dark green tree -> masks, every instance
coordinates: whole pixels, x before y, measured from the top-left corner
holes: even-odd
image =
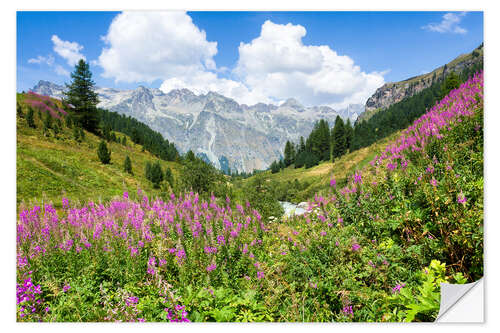
[[[132,175],[133,175],[131,160],[128,155],[127,155],[124,161],[124,171]]]
[[[194,161],[196,158],[192,150],[189,150],[186,154],[185,159],[186,157],[186,160],[190,161]]]
[[[349,117],[344,127],[345,133],[345,151],[349,150],[350,152],[351,148],[351,144],[354,136],[354,130],[352,126]]]
[[[18,103],[16,103],[16,108],[17,116],[21,118],[24,117],[24,113],[23,113],[21,105]]]
[[[344,154],[346,149],[346,142],[344,126],[343,120],[337,115],[335,122],[331,135],[332,143],[332,159],[338,158]]]
[[[164,178],[164,174],[159,161],[157,161],[151,165],[150,174],[150,179],[149,179],[152,183],[154,188],[158,188],[160,187],[160,183],[162,182]]]
[[[170,168],[171,167],[167,167],[165,171],[165,180],[169,183],[170,187],[172,187],[173,189],[174,181],[173,174]]]
[[[36,128],[36,126],[34,120],[34,113],[32,108],[30,107],[29,106],[28,111],[26,117],[26,119],[27,123],[30,128]]]
[[[217,183],[224,179],[217,169],[210,164],[205,163],[204,161],[198,158],[192,159],[185,159],[181,172],[182,187],[187,191],[192,190],[200,194],[205,193],[215,192]]]
[[[280,167],[277,161],[273,161],[270,166],[271,172],[272,174],[276,173],[280,171]]]
[[[107,146],[105,141],[103,140],[102,139],[98,147],[97,153],[100,161],[104,164],[109,164],[111,160],[111,153]]]
[[[89,68],[89,64],[82,59],[81,58],[71,76],[72,80],[71,84],[66,84],[67,91],[64,92],[65,97],[64,102],[72,105],[75,107],[72,111],[78,124],[83,128],[93,133],[97,133],[99,122],[99,118],[98,111],[96,107],[99,101],[97,95],[94,91],[94,83],[92,80],[92,74]]]
[[[458,76],[455,72],[452,71],[449,75],[446,76],[445,81],[442,86],[441,89],[441,98],[445,97],[450,91],[459,87],[460,85],[460,80]]]

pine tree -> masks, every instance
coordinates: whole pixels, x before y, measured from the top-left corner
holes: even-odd
[[[132,175],[133,175],[131,160],[128,155],[127,155],[124,161],[124,171]]]
[[[169,186],[173,188],[173,185],[174,181],[172,172],[170,168],[168,166],[165,171],[165,180],[171,185]]]
[[[79,128],[79,135],[82,140],[86,139],[85,138],[85,134],[83,129],[81,128]]]
[[[146,162],[145,169],[145,175],[146,179],[150,180],[151,178],[151,164],[150,162]]]
[[[345,142],[345,135],[344,124],[342,118],[339,117],[341,116],[337,116],[335,122],[334,127],[333,127],[331,136],[332,138],[332,158],[333,160],[338,157],[342,156],[345,152],[346,143]]]
[[[189,150],[186,154],[185,159],[186,157],[186,160],[190,161],[194,161],[196,158],[192,150]]]
[[[293,163],[293,145],[289,142],[291,141],[287,141],[285,145],[284,154],[284,161],[285,167],[287,167]]]
[[[127,145],[127,141],[125,136],[123,136],[121,142],[122,145],[126,146]]]
[[[21,105],[18,102],[16,105],[16,109],[17,115],[18,117],[23,118],[24,116]]]
[[[351,151],[351,146],[354,135],[354,130],[352,126],[349,117],[344,127],[345,133],[345,152],[347,152],[347,150]]]
[[[298,153],[300,153],[305,152],[306,148],[305,141],[304,143],[304,138],[302,135],[300,138],[299,150]]]
[[[28,111],[26,117],[26,119],[27,123],[30,128],[36,128],[36,126],[34,120],[34,113],[32,108],[30,107],[29,106]]]
[[[85,129],[91,132],[96,133],[98,129],[98,111],[96,107],[99,101],[97,95],[94,91],[94,83],[92,80],[92,74],[89,68],[89,64],[82,59],[81,58],[71,76],[72,80],[71,84],[66,84],[67,91],[64,92],[65,97],[64,102],[74,106],[73,112],[78,123]]]
[[[164,175],[159,161],[157,161],[151,166],[150,173],[150,180],[152,183],[154,188],[158,188],[160,187],[160,183],[163,181]]]
[[[277,161],[273,161],[270,166],[271,172],[273,174],[279,172],[280,168],[278,163]]]
[[[105,141],[103,140],[102,139],[99,145],[97,153],[101,163],[105,164],[109,164],[111,159],[111,152],[109,151]]]

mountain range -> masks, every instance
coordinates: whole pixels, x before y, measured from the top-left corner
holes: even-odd
[[[220,169],[226,171],[230,168],[239,172],[249,172],[268,168],[272,161],[281,159],[283,153],[281,150],[287,140],[297,143],[301,136],[307,137],[313,128],[315,122],[324,118],[332,127],[337,115],[353,123],[364,110],[364,105],[354,104],[340,110],[335,110],[327,106],[305,107],[292,97],[280,105],[266,104],[260,103],[250,106],[238,103],[234,100],[214,92],[198,95],[187,89],[178,89],[165,93],[159,89],[140,86],[132,90],[95,87],[100,100],[98,107],[136,118],[160,133],[167,139],[175,144],[179,151],[183,153],[191,150],[196,154]],[[63,86],[42,80],[31,89],[36,93],[62,99]]]

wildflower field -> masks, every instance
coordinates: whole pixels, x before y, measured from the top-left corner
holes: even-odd
[[[341,186],[331,178],[329,193],[310,198],[308,213],[272,222],[264,219],[248,202],[235,202],[230,198],[203,197],[195,193],[178,193],[162,199],[150,196],[140,189],[105,202],[89,201],[84,204],[63,196],[59,202],[20,207],[17,223],[17,321],[24,321],[334,321],[433,321],[439,310],[440,282],[469,283],[483,276],[483,75],[481,71],[451,92],[407,129],[365,168],[352,174],[346,186]]]

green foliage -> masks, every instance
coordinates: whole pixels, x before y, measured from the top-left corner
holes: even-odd
[[[29,127],[32,128],[36,128],[36,125],[34,121],[34,113],[32,108],[30,107],[29,106],[28,111],[26,117],[26,121]]]
[[[64,92],[65,97],[64,102],[74,106],[72,113],[77,123],[83,128],[93,133],[97,132],[99,121],[96,106],[99,101],[97,95],[94,91],[94,87],[95,83],[92,80],[92,74],[89,68],[89,64],[82,59],[81,58],[71,75],[72,80],[71,84],[66,84],[67,91]]]
[[[170,187],[172,187],[173,189],[174,183],[174,179],[171,168],[167,167],[165,171],[165,180],[169,183]]]
[[[146,163],[145,170],[145,175],[148,180],[152,183],[154,188],[158,188],[160,187],[160,183],[164,180],[164,174],[161,166],[159,161],[156,161],[156,162],[152,164],[149,162]]]
[[[108,148],[105,141],[103,139],[99,144],[97,152],[98,157],[102,164],[109,164],[111,160],[111,153]]]
[[[223,177],[219,171],[213,166],[194,156],[190,150],[186,155],[181,172],[181,178],[180,176],[182,190],[191,191],[189,190],[202,194],[208,194],[218,191],[218,185],[223,181]]]
[[[342,118],[337,116],[334,127],[333,127],[331,135],[332,141],[332,159],[335,159],[345,154],[347,145],[346,132]]]
[[[131,161],[129,156],[128,155],[125,157],[124,164],[124,171],[132,175],[133,175],[132,166]]]

